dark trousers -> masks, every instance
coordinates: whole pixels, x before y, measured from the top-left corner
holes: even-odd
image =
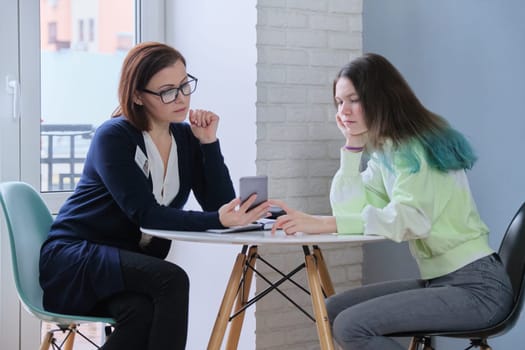
[[[185,349],[187,333],[189,280],[185,271],[177,265],[161,259],[142,254],[121,250],[120,255],[121,265],[125,287],[125,291],[111,297],[98,306],[107,311],[116,321],[115,329],[101,349],[108,350],[146,350],[181,350]]]

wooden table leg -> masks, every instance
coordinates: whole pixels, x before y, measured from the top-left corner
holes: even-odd
[[[321,285],[326,296],[328,297],[336,293],[335,292],[328,270],[320,248],[317,246],[313,246],[313,253],[315,257],[319,274],[320,280]]]
[[[319,279],[318,269],[313,255],[305,255],[305,260],[308,279],[312,302],[321,348],[321,350],[334,350],[334,345],[327,313],[326,309],[324,296],[322,292],[321,285]]]
[[[255,267],[257,255],[257,246],[253,246],[249,248],[247,264],[252,268],[247,268],[244,277],[242,289],[238,294],[236,304],[234,310],[234,314],[244,306],[246,305],[248,299],[253,276],[253,270]],[[229,350],[237,350],[239,339],[244,319],[245,313],[244,311],[231,320],[226,349]]]
[[[208,345],[207,350],[219,350],[222,343],[232,309],[238,290],[243,271],[243,268],[246,261],[246,253],[243,248],[243,252],[238,254],[231,273],[217,316]]]

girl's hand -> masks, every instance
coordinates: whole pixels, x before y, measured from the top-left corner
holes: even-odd
[[[343,117],[338,113],[336,113],[336,122],[339,129],[345,138],[347,146],[358,147],[363,147],[367,142],[367,130],[353,130],[352,126],[344,122]]]
[[[195,137],[203,144],[212,143],[216,141],[217,139],[216,133],[218,128],[219,118],[216,114],[210,111],[202,110],[199,109],[195,110],[189,110],[189,119],[192,131]]]
[[[272,234],[278,229],[282,229],[288,236],[298,232],[309,233],[332,233],[337,231],[335,217],[329,216],[313,216],[297,210],[292,209],[283,202],[279,200],[270,200],[269,202],[273,205],[281,207],[287,214],[278,217],[272,228]]]
[[[240,198],[236,198],[224,205],[219,210],[219,220],[223,226],[228,227],[246,225],[259,219],[270,215],[269,211],[270,205],[268,201],[262,203],[248,211],[248,209],[255,200],[257,195],[253,194],[244,203],[240,204]]]

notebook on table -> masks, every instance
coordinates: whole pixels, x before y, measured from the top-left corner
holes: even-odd
[[[208,229],[207,232],[216,233],[234,233],[250,231],[267,230],[271,230],[271,229],[275,221],[276,220],[272,219],[262,218],[252,223],[245,225],[239,226],[235,226],[223,229]]]

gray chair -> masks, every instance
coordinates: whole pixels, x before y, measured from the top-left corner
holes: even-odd
[[[100,348],[76,328],[82,323],[98,322],[109,325],[115,322],[112,318],[94,317],[82,315],[70,315],[48,312],[42,307],[42,298],[43,292],[39,284],[39,261],[40,247],[46,238],[53,219],[42,198],[30,185],[20,182],[8,182],[0,184],[0,200],[7,226],[11,251],[13,272],[16,288],[20,302],[28,312],[41,320],[56,324],[57,328],[50,331],[45,336],[40,348],[42,350],[51,348],[56,349],[72,349],[75,334],[82,336],[95,347]],[[66,337],[62,342],[58,342],[54,335],[55,331],[67,332]],[[111,326],[106,326],[106,336],[110,333]]]
[[[488,344],[487,339],[493,337],[500,336],[512,329],[518,320],[525,300],[525,203],[523,203],[511,221],[506,231],[498,252],[503,263],[510,277],[514,291],[514,304],[512,309],[505,319],[495,325],[481,329],[475,329],[468,331],[457,331],[453,330],[436,332],[431,330],[425,331],[397,333],[389,336],[398,337],[413,337],[408,350],[419,350],[417,349],[429,350],[433,349],[431,342],[431,337],[447,337],[469,339],[471,344],[465,349],[478,348],[482,350],[492,350]]]

